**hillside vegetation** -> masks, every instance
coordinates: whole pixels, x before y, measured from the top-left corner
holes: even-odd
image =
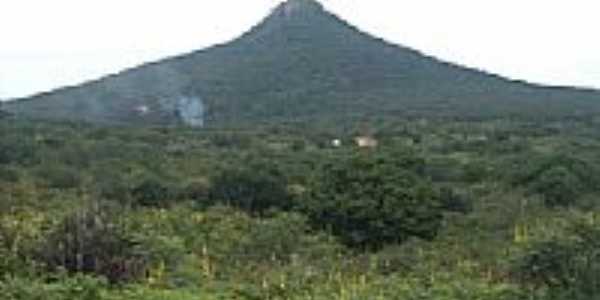
[[[345,127],[367,120],[431,117],[467,120],[487,118],[554,119],[589,116],[600,112],[600,93],[596,91],[536,86],[503,78],[443,62],[402,46],[391,44],[366,34],[326,11],[314,0],[291,0],[280,5],[264,20],[239,38],[227,43],[143,66],[76,87],[63,89],[8,104],[7,109],[22,116],[45,119],[73,119],[105,124],[184,124],[212,127],[291,123],[310,124],[327,120],[330,126]]]
[[[0,300],[146,300],[287,299],[342,300],[375,299],[422,300],[591,300],[600,297],[600,117],[599,91],[534,86],[450,64],[367,35],[329,13],[313,0],[290,0],[277,7],[267,18],[235,41],[126,71],[89,83],[3,104],[0,108]],[[356,138],[367,143],[359,147]]]
[[[246,130],[201,130],[182,127],[127,128],[94,126],[78,123],[49,123],[4,119],[0,124],[0,298],[5,299],[83,300],[302,299],[576,299],[594,299],[600,295],[598,277],[599,209],[599,122],[589,119],[539,123],[502,120],[481,122],[405,121],[371,129],[380,146],[371,149],[357,148],[351,140],[358,132],[341,133],[269,126]],[[331,145],[333,138],[341,139],[341,147]]]

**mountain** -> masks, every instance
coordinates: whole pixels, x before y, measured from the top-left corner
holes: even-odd
[[[600,92],[564,87],[546,87],[515,81],[441,61],[405,47],[392,44],[364,33],[327,11],[315,0],[290,0],[278,6],[259,24],[240,37],[228,43],[132,69],[75,87],[66,88],[9,103],[4,108],[19,116],[47,119],[72,119],[111,124],[173,124],[182,122],[193,126],[282,122],[310,122],[325,120],[340,124],[380,118],[431,117],[477,118],[514,117],[555,118],[596,114],[600,112]]]
[[[0,110],[0,119],[10,116],[11,115],[7,112]]]

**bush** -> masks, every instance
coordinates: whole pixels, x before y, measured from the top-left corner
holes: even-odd
[[[532,190],[543,196],[545,204],[550,207],[555,207],[560,206],[564,207],[573,205],[579,197],[584,187],[581,181],[565,167],[558,166],[549,169],[540,174],[536,181],[531,184]]]
[[[522,284],[549,288],[554,292],[569,293],[572,300],[574,296],[600,296],[600,259],[600,227],[589,220],[577,220],[569,224],[565,230],[560,234],[534,241],[527,246],[524,252],[513,264],[512,273]]]
[[[275,168],[271,166],[262,165],[260,166],[254,166],[238,168],[229,168],[219,174],[212,179],[212,186],[209,192],[209,199],[214,203],[220,203],[237,208],[252,214],[259,215],[263,215],[271,209],[280,209],[285,210],[291,208],[291,203],[287,188],[287,181],[283,175]]]
[[[488,170],[483,162],[473,161],[463,166],[463,180],[470,183],[475,183],[480,182],[488,178],[489,174]]]
[[[303,209],[310,217],[315,226],[327,230],[340,237],[345,244],[352,246],[376,249],[388,243],[400,243],[411,237],[430,239],[435,237],[441,224],[443,207],[438,194],[429,182],[420,177],[413,170],[421,170],[419,159],[412,157],[372,156],[368,154],[357,154],[349,159],[325,164],[312,180],[309,193],[303,203]]]
[[[210,140],[215,146],[225,148],[237,148],[246,149],[251,145],[252,141],[248,135],[233,133],[235,132],[220,132],[218,133],[214,133],[210,136]]]
[[[0,282],[5,275],[15,276],[20,275],[26,276],[35,272],[35,265],[31,258],[31,254],[36,247],[41,235],[46,222],[42,216],[42,214],[29,209],[17,209],[9,203],[10,209],[0,210]],[[4,208],[5,201],[0,201],[0,208]]]
[[[452,212],[456,212],[465,214],[473,211],[473,201],[466,195],[457,192],[453,189],[449,187],[442,187],[440,190],[440,200],[445,210]]]
[[[66,278],[54,283],[45,283],[37,281],[33,281],[17,278],[8,278],[4,281],[0,281],[0,298],[6,300],[99,300],[104,299],[102,290],[106,288],[106,283],[100,279],[84,276],[76,276],[72,278]]]
[[[19,176],[20,178],[18,171],[12,168],[1,166],[0,167],[0,182],[3,181],[9,183],[15,183],[19,181]]]
[[[42,181],[50,188],[61,189],[69,189],[79,187],[81,183],[81,174],[76,170],[66,166],[60,165],[40,165],[35,171],[35,175]]]
[[[325,235],[311,234],[311,230],[305,217],[294,213],[279,213],[272,218],[261,220],[256,220],[253,225],[249,227],[243,239],[239,241],[236,251],[242,258],[245,254],[250,256],[250,259],[264,264],[274,260],[285,263],[289,262],[295,256],[305,258],[312,255],[315,259],[333,259],[335,255],[341,252],[341,244],[331,243]]]
[[[0,164],[9,164],[32,165],[38,163],[39,160],[37,155],[36,146],[32,139],[25,136],[12,135],[8,136],[3,136],[0,140]]]
[[[194,200],[199,202],[206,201],[209,195],[210,187],[209,183],[204,180],[194,180],[186,183],[179,193],[178,198],[189,200]]]
[[[69,216],[48,234],[40,246],[36,256],[51,271],[65,270],[72,274],[79,273],[91,274],[105,277],[112,283],[128,282],[138,279],[143,275],[146,262],[143,254],[134,240],[127,236],[124,230],[114,217],[109,217],[112,211],[96,209],[91,209],[78,212]]]
[[[124,177],[120,175],[115,174],[112,176],[99,178],[95,176],[95,190],[98,196],[103,199],[115,200],[119,200],[127,203],[130,199],[130,187],[128,183]]]
[[[569,155],[552,155],[537,157],[533,154],[528,154],[527,161],[516,161],[513,169],[518,171],[509,175],[513,184],[526,187],[530,192],[538,194],[542,196],[549,207],[565,206],[571,206],[577,203],[577,201],[583,193],[599,191],[600,183],[600,171],[595,166],[595,164],[580,157],[573,157]]]
[[[131,161],[124,159],[109,159],[107,160],[95,162],[90,171],[94,184],[92,187],[98,198],[112,200],[116,200],[129,203],[131,199],[130,193],[132,189],[132,184],[131,180],[128,176],[133,170]]]
[[[131,195],[135,204],[146,207],[167,207],[170,203],[168,202],[174,200],[174,192],[172,188],[165,183],[165,181],[153,176],[149,176],[144,179],[136,186],[131,190]]]

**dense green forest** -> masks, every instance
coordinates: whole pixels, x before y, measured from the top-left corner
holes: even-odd
[[[600,224],[597,198],[600,193],[600,121],[592,118],[572,118],[555,121],[529,121],[506,119],[475,121],[430,119],[398,120],[334,130],[275,125],[243,129],[194,129],[183,127],[100,127],[81,123],[32,122],[5,117],[0,123],[0,298],[8,300],[153,300],[232,299],[442,299],[455,300],[596,299],[600,293]],[[352,139],[365,134],[379,141],[376,147],[359,148]]]

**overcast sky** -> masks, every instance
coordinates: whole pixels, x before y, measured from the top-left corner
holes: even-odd
[[[143,63],[225,42],[239,35],[265,16],[281,1],[274,0],[5,0],[0,3],[0,98],[19,97],[68,85],[76,84]],[[394,43],[406,45],[442,59],[485,70],[512,78],[554,85],[570,85],[600,88],[600,1],[588,0],[411,0],[322,0],[327,8],[363,30]]]

